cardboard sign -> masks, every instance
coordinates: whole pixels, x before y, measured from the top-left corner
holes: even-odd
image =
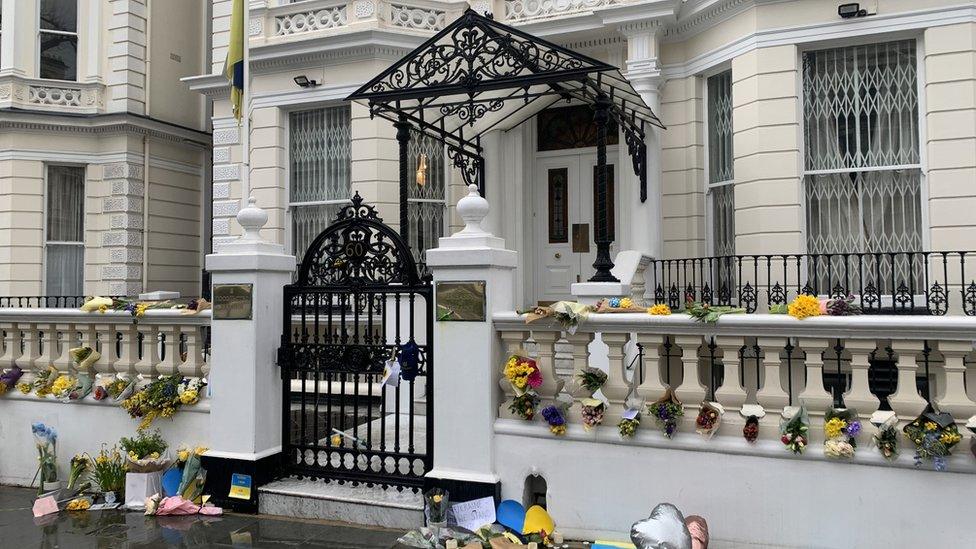
[[[453,504],[451,508],[454,520],[457,525],[470,531],[476,531],[483,526],[493,524],[496,518],[494,499],[491,497],[482,498]]]
[[[252,479],[250,475],[233,473],[232,475],[230,492],[228,497],[247,500],[250,500],[251,496]]]

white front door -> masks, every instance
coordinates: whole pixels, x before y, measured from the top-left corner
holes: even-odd
[[[536,195],[537,254],[536,263],[536,299],[541,302],[571,299],[571,284],[588,280],[594,272],[592,265],[596,258],[595,238],[595,185],[596,153],[580,153],[538,157],[535,181]],[[608,162],[608,206],[611,236],[616,233],[615,171],[613,163]],[[616,147],[608,147],[608,158],[616,158]]]

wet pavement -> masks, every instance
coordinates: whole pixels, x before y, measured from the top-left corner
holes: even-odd
[[[30,509],[37,490],[0,486],[0,547],[33,548],[113,548],[142,549],[170,547],[197,548],[211,547],[264,548],[304,547],[326,549],[386,549],[396,546],[395,540],[402,532],[392,530],[364,528],[324,521],[302,520],[256,515],[229,514],[219,517],[188,516],[178,517],[146,517],[142,513],[113,510],[80,512],[63,512],[35,519]]]

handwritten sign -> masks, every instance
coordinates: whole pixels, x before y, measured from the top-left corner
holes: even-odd
[[[495,522],[496,518],[494,499],[491,497],[482,498],[453,504],[451,510],[454,520],[458,526],[474,532],[481,527]]]

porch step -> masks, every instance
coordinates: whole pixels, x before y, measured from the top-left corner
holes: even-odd
[[[396,488],[384,489],[377,486],[369,487],[364,485],[354,486],[348,483],[342,485],[332,482],[287,478],[267,484],[259,488],[259,512],[263,514],[314,519],[322,519],[364,525],[401,529],[413,529],[423,524],[424,510],[423,495],[408,489],[399,492]]]

